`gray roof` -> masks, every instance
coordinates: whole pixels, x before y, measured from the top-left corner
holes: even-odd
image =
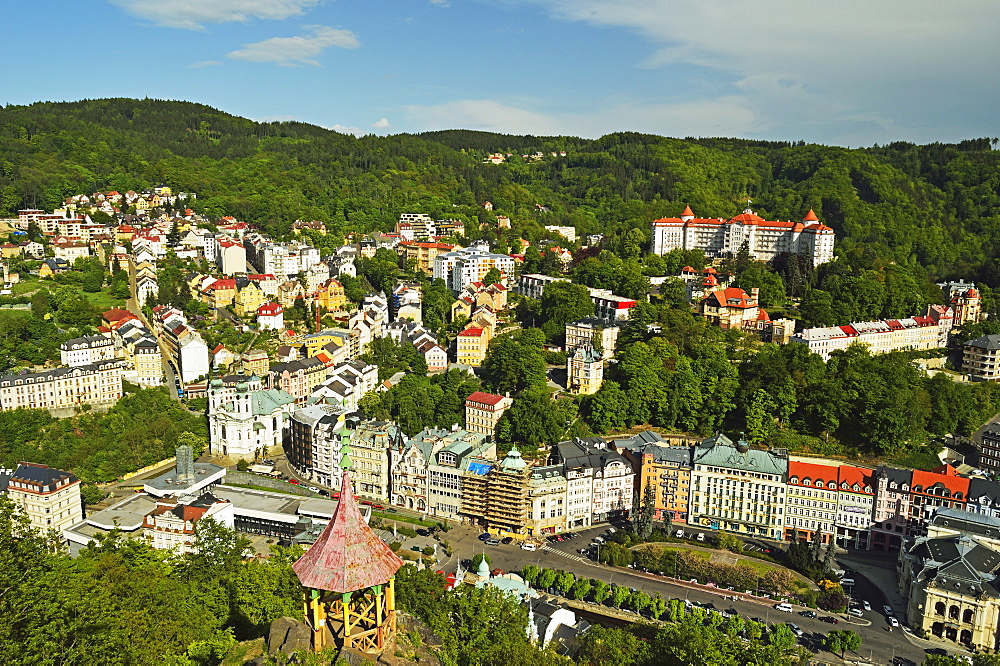
[[[939,508],[931,518],[930,525],[996,539],[1000,538],[1000,519],[990,516],[960,509],[944,508]]]
[[[742,471],[755,472],[771,475],[787,476],[788,466],[788,459],[771,452],[744,447],[742,451],[728,439],[725,435],[719,434],[702,442],[695,450],[693,463]]]
[[[607,448],[606,442],[601,437],[591,437],[587,438],[577,438],[573,440],[561,442],[554,446],[550,455],[550,464],[557,465],[561,464],[567,469],[585,468],[602,469],[610,462],[618,461],[631,468],[631,465],[623,455]]]
[[[672,446],[657,433],[653,431],[644,431],[628,439],[616,440],[613,443],[616,448],[628,450],[631,454],[637,456],[652,455],[655,463],[670,463],[682,466],[690,466],[692,459],[692,448],[685,446]]]
[[[56,380],[66,375],[79,374],[88,374],[94,372],[102,371],[111,368],[118,367],[120,361],[116,360],[111,360],[72,367],[61,367],[34,373],[26,373],[15,375],[8,375],[0,377],[0,385],[8,385],[16,380],[51,381]]]
[[[972,477],[970,480],[970,485],[967,498],[970,503],[981,504],[981,498],[987,497],[990,501],[986,505],[1000,506],[1000,483],[990,479],[979,477]]]
[[[44,492],[54,490],[57,484],[71,483],[78,480],[72,473],[33,463],[21,463],[9,478],[12,480],[37,486]]]
[[[988,351],[1000,350],[1000,335],[996,334],[985,335],[965,343],[965,346],[971,346],[981,348]]]
[[[876,475],[877,478],[887,478],[888,482],[893,482],[900,486],[910,486],[912,481],[912,471],[882,465],[877,468]]]

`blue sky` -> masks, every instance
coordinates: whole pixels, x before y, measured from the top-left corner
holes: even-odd
[[[1000,85],[995,74],[1000,48],[1000,12],[993,0],[605,0],[40,0],[14,0],[4,8],[5,38],[0,100],[7,104],[122,96],[191,100],[257,120],[294,119],[361,135],[462,128],[514,133],[567,134],[594,138],[613,131],[632,130],[671,136],[732,136],[856,146],[900,140],[927,142],[1000,135],[996,122]]]

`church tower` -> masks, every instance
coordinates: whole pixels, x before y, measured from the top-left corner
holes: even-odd
[[[351,461],[345,444],[341,466],[343,470],[339,503],[330,522],[307,552],[293,564],[293,569],[305,590],[305,617],[312,630],[314,650],[318,651],[330,645],[337,645],[346,650],[373,655],[380,654],[395,643],[396,623],[394,575],[404,563],[366,524],[356,503],[350,478]]]

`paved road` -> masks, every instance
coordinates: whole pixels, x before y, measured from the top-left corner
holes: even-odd
[[[700,586],[692,586],[659,576],[597,564],[579,555],[576,550],[587,545],[593,537],[605,532],[606,526],[581,531],[581,538],[546,545],[542,550],[531,552],[521,550],[515,545],[488,546],[477,539],[479,531],[473,528],[460,526],[441,536],[454,547],[453,557],[440,561],[439,568],[449,572],[454,571],[460,560],[469,560],[475,553],[484,552],[490,557],[492,567],[514,572],[529,564],[569,571],[579,576],[600,579],[616,585],[625,585],[654,595],[658,593],[665,598],[689,599],[693,602],[708,604],[719,610],[733,609],[746,618],[760,617],[769,623],[794,622],[806,633],[803,643],[808,645],[820,640],[832,628],[849,628],[858,632],[864,640],[858,654],[867,659],[870,653],[874,663],[887,663],[895,656],[902,656],[921,664],[924,657],[923,650],[909,641],[898,628],[890,632],[880,610],[880,599],[871,599],[873,610],[864,613],[864,621],[872,623],[867,627],[851,623],[858,621],[837,615],[839,622],[835,627],[819,620],[773,610],[770,603],[725,599],[728,591],[711,592]],[[418,537],[404,541],[404,547],[430,545],[434,539]],[[831,615],[821,612],[820,617]]]

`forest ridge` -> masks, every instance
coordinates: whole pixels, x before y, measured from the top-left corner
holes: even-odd
[[[544,234],[543,225],[573,224],[581,237],[592,232],[617,237],[633,229],[647,233],[651,221],[690,205],[699,216],[728,217],[743,209],[750,198],[755,211],[769,219],[799,219],[810,208],[838,232],[838,253],[855,267],[874,268],[892,262],[923,269],[931,280],[963,277],[995,288],[1000,282],[997,259],[1000,225],[1000,155],[993,149],[996,139],[976,139],[954,144],[897,143],[863,149],[721,138],[679,139],[624,132],[592,140],[566,136],[515,136],[463,130],[357,137],[298,122],[259,123],[195,103],[146,99],[102,99],[63,103],[44,102],[0,109],[0,215],[26,207],[55,208],[69,195],[85,191],[141,189],[159,181],[199,194],[195,208],[212,216],[232,215],[256,224],[272,235],[283,236],[295,219],[322,219],[335,234],[389,229],[401,212],[423,212],[437,218],[493,220],[481,204],[487,201],[520,224],[522,234],[533,241]],[[516,155],[501,165],[483,164],[484,157],[495,150]],[[538,151],[547,157],[534,163],[519,157]],[[551,151],[566,151],[566,157],[549,158]]]

